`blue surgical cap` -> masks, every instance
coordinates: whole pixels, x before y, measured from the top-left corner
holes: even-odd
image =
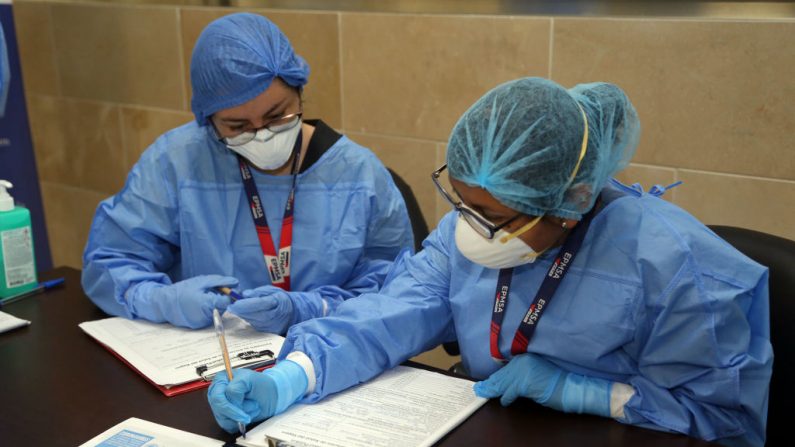
[[[296,55],[287,38],[277,26],[263,16],[249,13],[237,13],[222,17],[210,23],[200,34],[192,54],[190,71],[193,94],[191,107],[197,122],[201,126],[206,125],[210,116],[218,111],[243,104],[256,97],[267,89],[275,77],[279,77],[288,85],[299,88],[306,84],[309,73],[309,66],[300,56]]]
[[[611,176],[625,167],[634,153],[639,139],[640,126],[636,111],[623,91],[615,85],[604,83],[582,84],[568,90],[549,80],[538,78],[524,78],[502,84],[488,92],[466,111],[454,127],[448,145],[447,160],[450,176],[469,185],[483,188],[503,204],[525,214],[536,216],[547,214],[577,220],[593,206],[600,191]],[[588,128],[586,149],[581,159],[586,133],[586,118]]]

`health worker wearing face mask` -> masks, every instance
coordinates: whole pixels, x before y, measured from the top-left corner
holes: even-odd
[[[84,255],[82,283],[87,295],[106,313],[198,329],[212,324],[212,309],[227,310],[250,322],[258,330],[282,334],[294,323],[331,314],[342,301],[364,292],[377,291],[398,252],[414,245],[406,206],[388,171],[370,151],[333,130],[321,120],[304,120],[302,93],[310,72],[306,62],[294,52],[285,35],[272,22],[259,15],[238,12],[211,22],[198,37],[191,59],[192,109],[196,120],[165,133],[146,150],[132,170],[122,191],[99,204]],[[244,298],[230,305],[230,298],[218,291],[222,286],[239,290]]]
[[[564,412],[588,413],[647,428],[675,432],[732,445],[763,445],[772,354],[769,337],[767,269],[748,259],[682,209],[660,198],[662,186],[645,193],[640,186],[626,187],[610,177],[627,165],[638,143],[640,126],[633,106],[619,87],[605,83],[583,84],[568,90],[548,80],[527,77],[500,85],[478,100],[458,121],[448,143],[447,164],[432,174],[439,191],[454,207],[414,256],[401,256],[377,295],[364,295],[341,304],[334,317],[308,321],[290,329],[278,363],[272,372],[244,374],[230,381],[218,376],[209,393],[210,404],[221,427],[234,430],[234,421],[251,422],[282,411],[295,401],[314,402],[372,377],[443,342],[458,341],[464,367],[477,382],[474,393],[507,404],[524,397]],[[452,187],[443,187],[438,178],[446,171]]]

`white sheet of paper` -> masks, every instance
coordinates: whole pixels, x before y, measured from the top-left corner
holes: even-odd
[[[250,431],[246,439],[238,438],[236,442],[244,446],[268,446],[268,439],[298,447],[332,446],[337,447],[355,447],[384,446],[419,447],[430,446],[462,422],[488,400],[475,396],[472,381],[409,367],[399,366],[366,383],[329,397],[315,404],[297,404],[284,413],[265,421]]]
[[[31,324],[32,323],[28,320],[21,319],[7,313],[0,311],[0,333],[8,331]]]
[[[88,441],[79,447],[221,447],[224,443],[217,440],[136,418],[129,418]]]
[[[167,386],[185,383],[200,379],[196,372],[197,367],[203,365],[213,365],[210,371],[222,371],[224,367],[218,340],[213,327],[195,330],[137,320],[129,320],[118,316],[101,320],[81,323],[79,327],[88,334],[118,354],[158,385]],[[233,368],[248,363],[236,357],[240,352],[271,350],[277,356],[285,339],[278,335],[259,332],[243,320],[230,314],[224,314],[225,337]]]

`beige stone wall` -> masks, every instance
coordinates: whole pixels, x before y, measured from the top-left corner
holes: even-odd
[[[479,96],[502,81],[524,76],[547,76],[568,87],[580,82],[607,81],[619,84],[636,104],[644,130],[634,163],[619,178],[646,186],[685,181],[666,196],[706,223],[743,226],[795,239],[795,100],[795,20],[760,20],[580,18],[251,10],[265,14],[282,28],[313,69],[306,91],[306,116],[321,118],[373,150],[412,185],[431,227],[448,208],[434,190],[428,174],[444,161],[445,141],[456,119]],[[218,8],[16,1],[13,7],[19,41],[26,93],[54,264],[80,267],[82,250],[96,203],[122,188],[126,174],[141,152],[161,133],[191,119],[188,69],[191,49],[201,29],[211,20],[232,11]]]

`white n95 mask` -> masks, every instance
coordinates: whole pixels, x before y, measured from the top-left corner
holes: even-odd
[[[282,132],[275,133],[267,129],[260,129],[252,140],[242,145],[236,146],[226,145],[229,149],[241,155],[256,167],[263,170],[273,170],[282,167],[289,159],[293,151],[297,137],[302,127],[302,123],[299,119],[299,123],[295,125],[291,128]]]
[[[469,260],[485,267],[496,269],[510,268],[525,264],[534,262],[539,254],[516,236],[532,228],[540,220],[540,216],[516,233],[511,234],[501,229],[496,233],[492,239],[486,239],[471,227],[460,214],[456,223],[455,236],[455,242],[460,252]]]

